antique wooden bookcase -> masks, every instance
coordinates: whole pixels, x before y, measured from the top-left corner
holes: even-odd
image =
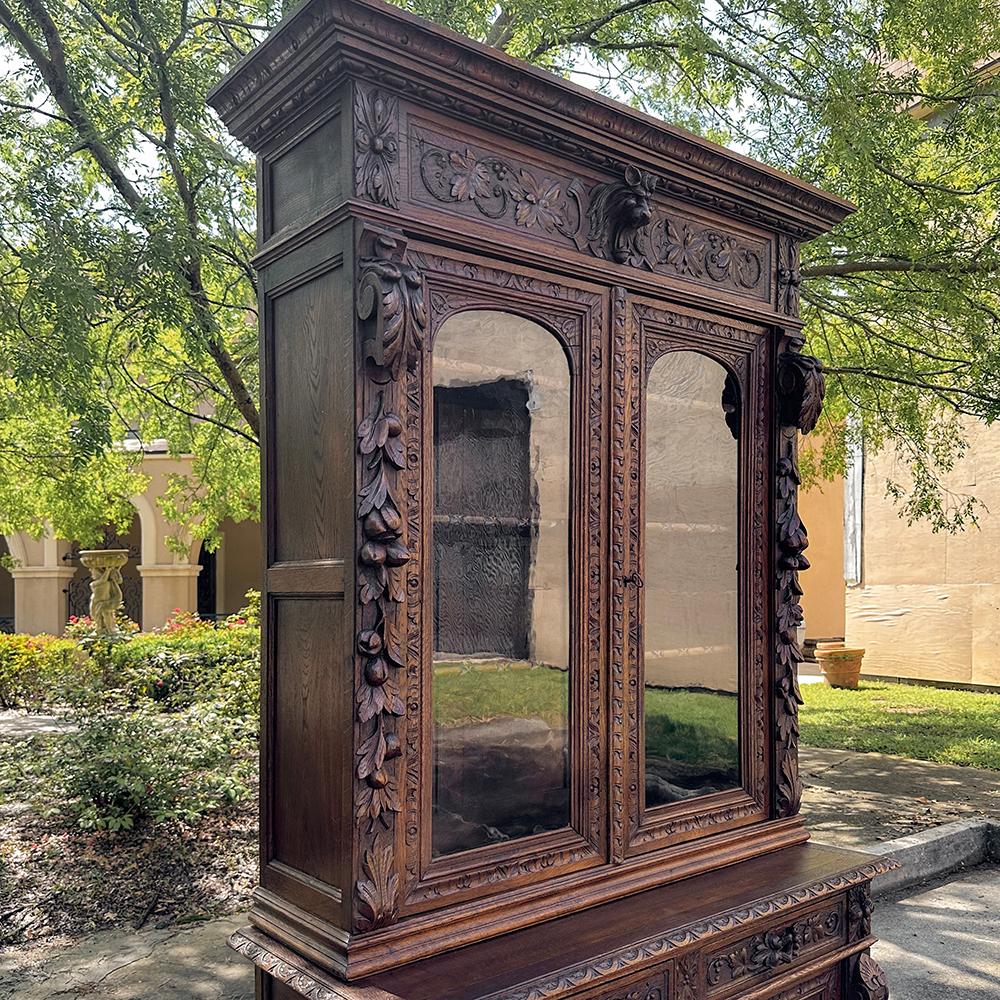
[[[812,187],[373,0],[307,0],[210,95],[232,133],[257,153],[264,429],[265,555],[261,877],[248,927],[232,943],[257,965],[258,998],[595,998],[606,1000],[835,1000],[888,995],[871,957],[870,880],[892,863],[805,842],[797,761],[798,577],[807,538],[796,512],[796,437],[815,426],[824,394],[820,366],[801,351],[799,245],[844,218],[851,206]]]

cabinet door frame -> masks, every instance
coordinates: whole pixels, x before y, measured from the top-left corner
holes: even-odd
[[[626,485],[623,508],[624,567],[615,598],[622,608],[619,634],[612,634],[612,643],[623,645],[621,710],[613,713],[613,746],[622,747],[620,778],[625,819],[620,850],[623,859],[766,820],[769,814],[769,718],[767,691],[770,593],[768,585],[770,487],[768,464],[770,433],[770,330],[766,327],[690,312],[656,300],[631,299],[626,327],[624,479]],[[645,806],[642,597],[640,586],[644,569],[645,385],[653,363],[667,352],[694,351],[715,360],[738,379],[740,396],[739,485],[739,726],[741,787],[646,810]]]
[[[438,249],[411,244],[407,257],[423,274],[429,307],[428,333],[417,369],[407,377],[406,469],[403,490],[408,500],[407,529],[411,558],[407,568],[406,607],[406,732],[403,748],[402,823],[398,824],[404,862],[401,916],[483,897],[606,864],[606,725],[603,698],[605,581],[600,569],[606,544],[604,466],[607,433],[604,350],[607,291],[597,285],[555,280],[551,275],[463,255],[451,258]],[[437,858],[431,855],[433,764],[432,676],[433,448],[431,359],[436,333],[449,316],[479,310],[510,312],[541,325],[561,342],[570,366],[571,476],[570,511],[570,826]]]

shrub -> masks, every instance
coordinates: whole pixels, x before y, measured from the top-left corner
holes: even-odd
[[[252,727],[203,705],[175,714],[162,713],[149,706],[132,709],[110,704],[95,707],[74,717],[79,728],[62,739],[51,755],[49,785],[52,798],[61,803],[60,810],[82,828],[115,831],[131,829],[142,823],[189,822],[206,813],[243,798],[251,792],[256,768]]]
[[[151,699],[167,709],[182,709],[198,702],[213,703],[225,714],[255,719],[258,711],[259,685],[259,629],[255,626],[228,621],[217,627],[187,613],[177,613],[161,631],[141,634],[112,649],[111,658],[115,683],[138,696]]]
[[[9,708],[18,706],[36,708],[73,698],[81,691],[96,683],[98,676],[98,670],[92,659],[72,640],[46,635],[0,634],[0,707]]]

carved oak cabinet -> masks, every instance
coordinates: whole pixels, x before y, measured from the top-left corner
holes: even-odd
[[[872,957],[870,880],[892,862],[809,843],[799,812],[796,633],[806,534],[796,511],[796,437],[816,425],[824,392],[820,366],[801,351],[798,246],[841,220],[851,206],[812,187],[373,0],[307,0],[209,98],[234,135],[257,153],[264,421],[265,562],[261,878],[248,926],[231,943],[256,964],[259,999],[432,1000],[581,997],[609,1000],[868,1000],[888,995]]]

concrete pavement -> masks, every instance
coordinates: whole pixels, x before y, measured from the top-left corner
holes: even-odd
[[[873,920],[873,931],[880,939],[872,954],[886,972],[892,1000],[998,1000],[1000,996],[1000,868],[982,867],[954,875],[948,880],[926,887],[911,888],[896,896],[878,902]]]

